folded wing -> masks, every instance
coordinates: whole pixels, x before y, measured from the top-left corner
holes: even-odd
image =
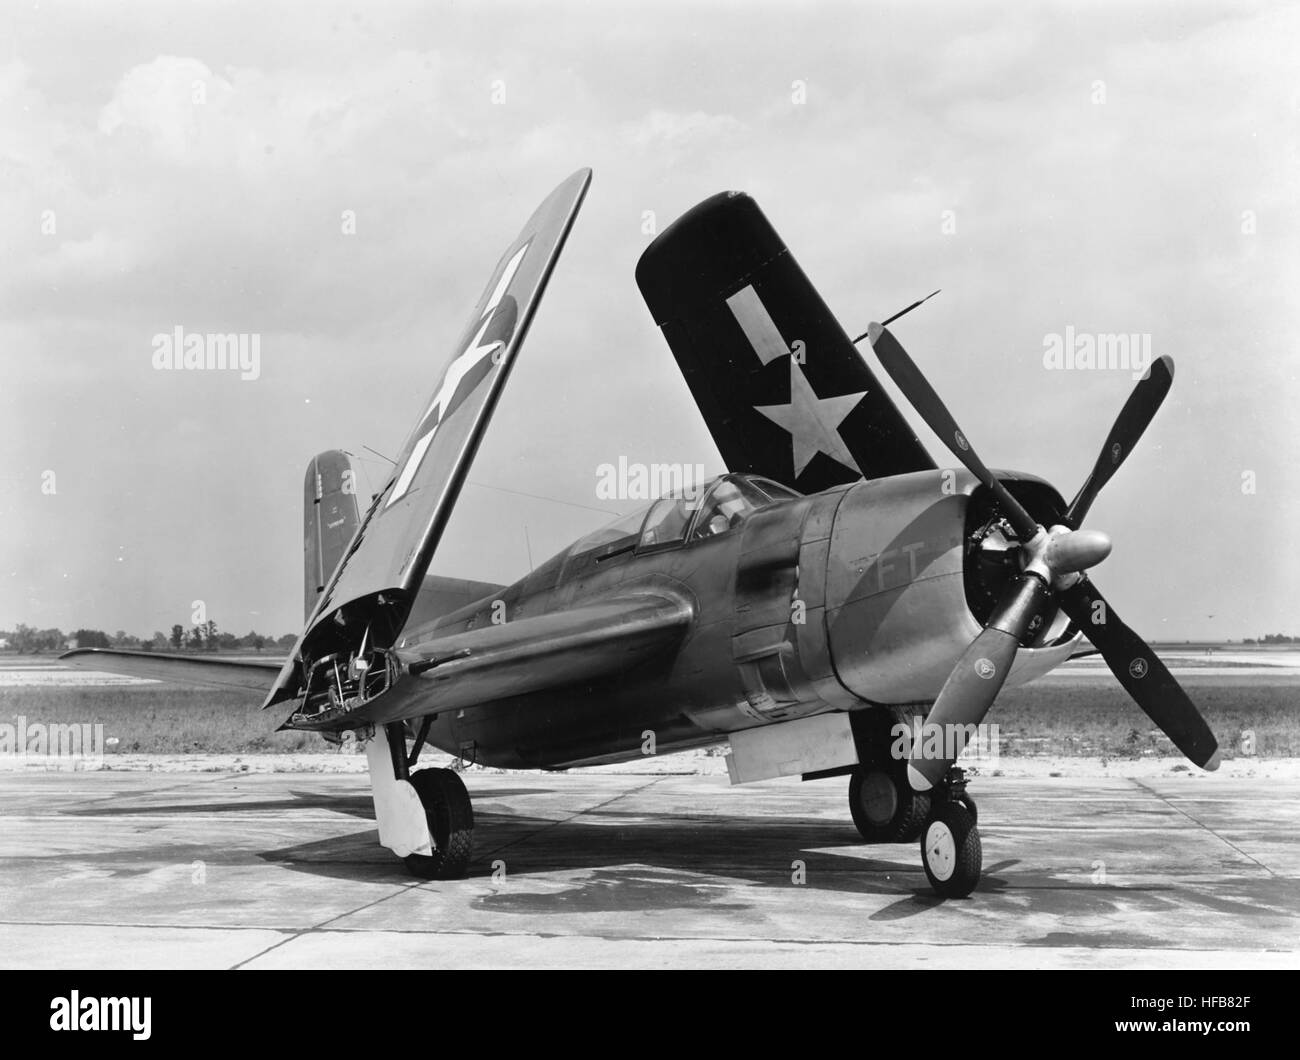
[[[355,652],[362,642],[381,648],[390,646],[402,630],[516,356],[590,182],[591,170],[581,169],[559,185],[536,210],[499,261],[431,397],[401,449],[391,478],[375,497],[356,534],[315,605],[266,705],[295,696],[304,679],[304,661],[338,651]]]
[[[933,461],[754,200],[740,192],[714,195],[669,226],[647,248],[636,267],[636,280],[654,319],[661,328],[729,470],[759,473],[808,494],[848,482],[934,468]]]

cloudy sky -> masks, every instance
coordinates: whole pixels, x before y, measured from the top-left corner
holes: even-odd
[[[362,447],[393,455],[419,413],[497,258],[542,196],[578,166],[593,166],[595,181],[471,475],[435,571],[505,581],[631,505],[596,498],[596,467],[605,461],[682,462],[721,471],[718,455],[632,280],[650,212],[659,228],[710,193],[736,188],[753,194],[852,335],[937,286],[944,293],[895,328],[990,464],[1036,472],[1072,495],[1133,383],[1127,372],[1046,370],[1044,340],[1065,332],[1150,334],[1153,353],[1174,355],[1178,376],[1163,411],[1089,518],[1117,543],[1097,579],[1124,617],[1151,638],[1300,633],[1296,410],[1300,161],[1300,10],[1288,3],[1032,4],[618,4],[256,3],[7,5],[0,17],[0,486],[0,623],[149,632],[187,622],[196,599],[224,631],[294,632],[301,621],[301,478],[312,453],[336,446],[364,456],[362,486],[380,487],[387,467]],[[152,338],[173,329],[260,334],[261,377],[154,371]]]

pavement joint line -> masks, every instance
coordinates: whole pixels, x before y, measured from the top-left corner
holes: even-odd
[[[1282,878],[1280,874],[1254,856],[1248,853],[1225,836],[1177,805],[1164,795],[1135,778],[1131,778],[1134,785],[1158,799],[1166,805],[1218,839],[1242,856],[1257,865],[1274,878]]]
[[[611,943],[692,943],[815,946],[841,946],[894,948],[915,945],[911,940],[889,940],[873,938],[826,938],[707,935],[609,935],[594,933],[559,934],[555,933],[486,931],[467,929],[444,930],[319,928],[301,934],[364,934],[377,933],[407,935],[452,936],[470,938],[534,939],[553,942],[588,940],[594,939]],[[1166,946],[1118,944],[1113,946],[1087,947],[1101,950],[1116,949],[1135,949],[1152,953],[1175,952],[1206,952],[1205,947],[1173,944]],[[930,947],[953,950],[989,948],[989,943],[952,940],[925,943]],[[1079,948],[1076,943],[1063,946],[1018,946],[1016,951],[1035,951],[1051,952],[1064,948]],[[1296,951],[1280,948],[1262,948],[1220,952],[1289,954]]]
[[[120,801],[123,797],[130,798],[132,793],[113,792],[77,802],[77,806],[92,806],[99,803]],[[164,792],[168,792],[192,786],[192,781],[185,780],[156,789],[151,789],[148,793],[149,797]],[[54,808],[48,814],[34,815],[25,815],[33,818],[44,819],[53,816],[65,816],[61,810]],[[224,779],[224,775],[217,774],[203,777],[206,782],[214,782]],[[0,809],[0,817],[9,817]],[[39,775],[49,775],[47,771],[42,771]],[[96,771],[100,772],[112,772],[110,771]],[[194,777],[204,776],[200,774]]]
[[[596,939],[612,943],[708,943],[849,946],[895,947],[914,945],[913,941],[872,938],[838,938],[779,937],[736,935],[611,935],[581,932],[567,933],[462,929],[359,928],[327,927],[328,920],[321,925],[299,930],[250,926],[233,928],[199,925],[132,925],[76,923],[65,926],[105,927],[121,930],[252,931],[293,933],[289,937],[231,967],[238,968],[283,945],[309,934],[385,934],[524,939],[555,941]],[[1165,946],[1102,946],[1098,949],[1136,949],[1146,952],[1206,952],[1206,947],[1172,944]],[[958,950],[966,948],[989,948],[988,942],[970,942],[958,939],[926,942],[927,947]],[[1218,952],[1291,954],[1296,950],[1277,947],[1260,947]],[[59,922],[22,922],[0,921],[0,925],[11,924],[40,927],[64,925]],[[1044,953],[1071,946],[1044,946]],[[1019,945],[1018,950],[1035,949],[1039,947]]]
[[[0,927],[74,927],[104,928],[132,930],[175,930],[198,931],[238,931],[285,932],[295,930],[290,928],[251,924],[243,925],[234,925],[179,923],[133,923],[90,921],[61,921],[13,920],[0,918]]]
[[[399,887],[396,891],[365,903],[353,909],[347,910],[326,918],[318,924],[299,929],[287,929],[290,933],[270,946],[232,965],[231,969],[236,970],[304,935],[322,930],[335,921],[358,913],[406,892],[419,886],[422,881],[413,881]]]
[[[417,880],[400,887],[394,891],[354,908],[329,917],[318,924],[299,929],[260,952],[232,965],[232,969],[238,969],[304,935],[327,930],[328,925],[346,917],[352,916],[420,887],[426,881]],[[660,781],[664,777],[656,777],[648,783],[618,794],[602,802],[571,815],[563,820],[549,823],[528,835],[486,852],[482,856],[489,856],[559,825],[639,792]]]

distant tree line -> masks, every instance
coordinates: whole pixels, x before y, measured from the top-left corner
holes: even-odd
[[[174,623],[169,634],[158,630],[148,637],[135,636],[121,629],[112,634],[99,630],[81,628],[66,633],[59,628],[39,629],[20,623],[13,631],[0,630],[0,641],[8,650],[21,654],[36,654],[46,652],[61,652],[73,645],[83,648],[113,648],[144,651],[176,651],[180,652],[252,650],[258,652],[268,648],[289,651],[297,639],[295,633],[272,637],[252,631],[242,636],[221,632],[213,620],[203,624],[190,626]]]
[[[1281,634],[1269,634],[1264,635],[1257,639],[1250,638],[1244,639],[1242,643],[1247,645],[1258,644],[1285,644],[1300,643],[1300,638]]]

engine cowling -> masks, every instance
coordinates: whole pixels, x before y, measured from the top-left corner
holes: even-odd
[[[855,695],[873,702],[899,705],[933,701],[957,660],[978,633],[1002,590],[1020,570],[1016,545],[1002,527],[988,491],[965,469],[928,471],[857,483],[847,491],[836,511],[829,544],[826,579],[826,632],[838,680]],[[1045,615],[1017,659],[1008,683],[1022,683],[1051,669],[1071,654],[1077,638],[1065,637],[1066,619],[1054,613]],[[1051,526],[1065,506],[1051,485],[1033,476],[998,473],[1005,485],[1038,521]]]

